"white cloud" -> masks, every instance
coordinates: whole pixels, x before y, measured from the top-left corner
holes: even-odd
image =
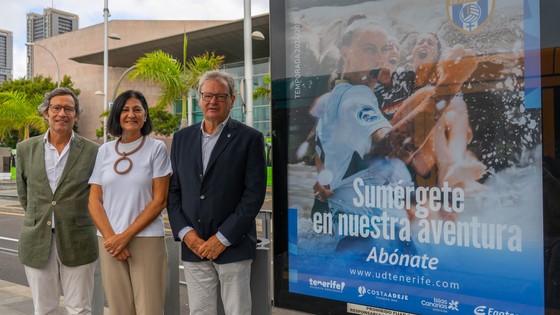
[[[238,19],[243,18],[244,10],[244,0],[162,0],[158,1],[148,0],[108,0],[108,6],[110,13],[110,20],[215,20]],[[104,18],[103,14],[104,0],[85,1],[67,0],[0,0],[0,29],[12,31],[14,36],[14,78],[20,78],[26,75],[26,14],[30,12],[42,14],[44,8],[52,6],[57,9],[79,15],[79,27],[82,28],[96,24],[103,23]],[[252,0],[252,15],[258,15],[269,11],[268,0]]]

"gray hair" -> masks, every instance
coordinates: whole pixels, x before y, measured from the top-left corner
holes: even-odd
[[[42,115],[47,112],[50,104],[51,99],[56,96],[70,95],[73,99],[75,104],[76,115],[78,118],[81,113],[81,110],[78,99],[73,91],[65,87],[59,87],[49,92],[45,93],[42,103],[38,106],[38,110]]]
[[[205,73],[200,77],[198,87],[198,92],[201,93],[201,89],[205,82],[209,80],[216,80],[221,82],[228,87],[230,96],[236,95],[236,91],[233,77],[229,74],[223,71],[218,70],[214,70]]]

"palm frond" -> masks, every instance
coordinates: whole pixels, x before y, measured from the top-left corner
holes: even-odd
[[[40,103],[43,96],[36,94],[29,97],[24,93],[17,91],[6,91],[4,92],[0,92],[0,120],[3,126],[11,126],[12,129],[23,131],[31,127],[34,128],[42,130],[40,131],[46,130],[46,123],[36,108]],[[4,129],[0,133],[5,133]]]
[[[271,83],[270,74],[265,74],[263,77],[263,82],[267,85],[265,86],[260,86],[256,87],[253,91],[253,99],[256,100],[260,98],[265,99],[269,99],[271,98],[271,94],[270,83]]]
[[[256,100],[260,98],[267,99],[271,98],[270,97],[271,91],[268,87],[261,86],[257,86],[253,91],[253,99]]]
[[[167,89],[175,89],[183,83],[178,80],[181,69],[180,65],[173,59],[172,55],[159,50],[148,53],[143,57],[137,60],[135,66],[135,70],[130,73],[129,78],[133,80],[146,80],[161,85],[162,88]]]
[[[213,52],[211,53],[207,52],[202,55],[193,57],[186,65],[187,75],[187,86],[191,89],[196,89],[198,82],[199,78],[205,73],[209,71],[218,69],[223,62],[225,56],[217,55]]]

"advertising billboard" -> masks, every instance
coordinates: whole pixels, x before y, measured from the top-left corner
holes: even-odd
[[[372,1],[314,0],[271,1],[272,128],[276,146],[274,166],[276,302],[315,314],[544,314],[544,298],[540,67],[539,60],[539,1],[507,0],[382,0]]]

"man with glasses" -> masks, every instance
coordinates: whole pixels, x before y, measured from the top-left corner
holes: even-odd
[[[93,293],[95,264],[98,256],[96,229],[89,215],[88,208],[89,187],[88,180],[92,172],[99,145],[75,134],[72,128],[79,117],[80,107],[76,95],[68,88],[58,88],[46,94],[38,110],[48,122],[49,128],[45,134],[25,140],[17,145],[17,165],[16,176],[18,196],[25,213],[19,239],[19,258],[23,264],[32,295],[35,314],[58,314],[61,286],[68,314],[92,314],[91,304]]]
[[[218,283],[226,315],[251,315],[250,274],[252,261],[256,256],[256,232],[255,219],[263,203],[266,191],[266,171],[264,141],[262,133],[228,116],[236,98],[233,78],[229,74],[218,71],[211,71],[200,77],[198,89],[200,97],[199,102],[204,117],[202,122],[178,131],[174,135],[171,150],[172,175],[168,200],[169,219],[175,239],[182,242],[182,257],[187,285],[190,314],[216,315],[217,310]]]

